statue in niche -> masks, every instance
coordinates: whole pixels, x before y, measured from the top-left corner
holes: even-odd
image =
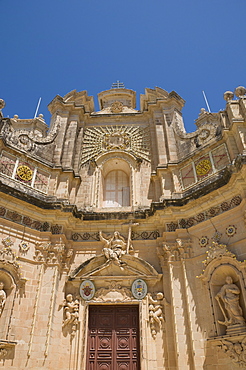
[[[162,306],[163,302],[165,302],[164,298],[163,293],[159,292],[156,295],[156,299],[153,299],[153,298],[150,293],[148,293],[149,309],[149,321],[150,325],[151,333],[154,339],[156,338],[157,331],[157,327],[161,328],[164,321]]]
[[[128,244],[125,239],[125,238],[120,235],[118,231],[114,232],[113,236],[108,239],[104,238],[103,236],[101,231],[100,230],[99,235],[100,239],[104,244],[103,252],[108,262],[112,261],[116,264],[121,267],[122,267],[126,264],[121,260],[122,255],[128,253]]]
[[[226,321],[218,321],[221,325],[229,326],[237,324],[245,325],[245,319],[243,318],[243,314],[242,309],[239,303],[240,290],[237,285],[233,283],[233,280],[231,276],[226,276],[225,283],[215,298],[216,299],[223,314]],[[223,306],[222,306],[221,302],[222,300]]]
[[[0,281],[0,317],[2,313],[5,305],[6,299],[6,293],[3,288],[4,288],[4,285],[2,281]]]
[[[75,332],[77,323],[78,323],[79,311],[79,303],[78,299],[75,299],[74,301],[72,294],[67,294],[66,298],[64,301],[63,305],[64,307],[65,319],[62,326],[64,327],[69,324],[73,324],[72,327],[72,332]]]

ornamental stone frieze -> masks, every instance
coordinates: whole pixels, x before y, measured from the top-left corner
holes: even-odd
[[[163,247],[158,247],[157,252],[159,256],[159,258],[165,262],[178,261],[191,258],[193,257],[193,250],[191,244],[191,240],[188,240],[176,239],[176,242],[163,243]]]
[[[241,204],[243,198],[239,195],[235,196],[231,199],[232,200],[222,202],[222,203],[217,206],[212,207],[207,210],[208,211],[201,212],[192,217],[186,219],[184,218],[177,220],[179,221],[168,223],[166,225],[166,231],[171,232],[175,231],[177,229],[185,229],[193,226],[210,219],[231,209],[232,209]]]
[[[33,257],[34,261],[46,264],[47,265],[56,266],[54,265],[63,266],[64,268],[68,268],[71,262],[71,261],[73,254],[73,249],[70,249],[66,247],[66,245],[61,242],[59,243],[54,244],[50,242],[40,242],[42,243],[37,243],[35,246],[35,253]]]

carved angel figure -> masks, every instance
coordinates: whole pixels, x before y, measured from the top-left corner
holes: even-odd
[[[0,282],[0,317],[2,313],[5,305],[6,299],[6,294],[4,290],[3,291],[4,286],[3,282]]]
[[[218,322],[223,325],[230,326],[236,324],[240,324],[245,325],[245,320],[243,316],[242,308],[240,307],[239,300],[240,290],[237,285],[233,283],[231,276],[227,276],[224,284],[219,292],[215,297],[225,318],[225,322],[219,321]],[[220,301],[222,301],[225,308],[225,311],[223,308]]]
[[[160,329],[164,320],[162,306],[164,299],[163,293],[160,292],[156,294],[156,299],[153,299],[153,298],[150,293],[148,293],[149,309],[149,319],[150,327],[153,338],[157,337],[156,336],[157,330],[157,325]]]
[[[124,238],[120,235],[118,231],[115,231],[113,235],[113,236],[108,239],[104,238],[101,231],[99,234],[100,240],[105,243],[103,250],[102,250],[104,254],[108,261],[112,261],[116,263],[117,265],[122,266],[125,264],[121,259],[122,255],[127,253],[127,244]]]
[[[77,323],[77,322],[79,315],[78,313],[79,309],[79,302],[77,299],[73,300],[73,298],[72,294],[67,294],[66,298],[63,303],[65,315],[65,319],[63,322],[63,327],[71,323]]]
[[[240,367],[245,368],[246,366],[246,337],[240,342],[241,341],[234,343],[233,342],[226,340],[222,340],[220,346],[219,346],[223,351],[225,353],[229,356],[233,363],[237,363]]]

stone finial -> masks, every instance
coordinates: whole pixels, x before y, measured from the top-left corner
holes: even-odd
[[[2,99],[0,99],[0,110],[4,108],[5,106],[5,101]]]
[[[0,118],[3,118],[3,115],[1,111],[5,106],[5,101],[2,99],[0,99]]]
[[[201,108],[200,110],[199,117],[205,114],[206,112],[205,108]]]
[[[246,96],[246,88],[242,86],[238,86],[235,90],[234,92],[237,97],[239,97],[239,98],[244,96],[245,94]]]
[[[230,91],[226,91],[223,96],[224,96],[224,100],[228,101],[227,102],[232,100],[234,96],[234,93]]]

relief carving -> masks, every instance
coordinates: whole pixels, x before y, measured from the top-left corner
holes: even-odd
[[[184,259],[191,258],[193,255],[192,246],[191,248],[190,240],[186,240],[186,241],[180,239],[176,239],[176,243],[163,244],[163,252],[160,254],[163,254],[164,260],[169,262],[172,261],[179,261]]]
[[[94,301],[103,302],[115,302],[117,301],[122,302],[129,301],[133,300],[131,292],[128,288],[124,287],[123,287],[115,282],[112,282],[108,288],[101,288],[97,290],[93,299]]]
[[[224,256],[233,257],[231,258],[236,258],[236,257],[232,252],[228,251],[227,247],[225,244],[221,244],[217,242],[213,241],[212,244],[212,246],[210,246],[208,251],[205,253],[207,253],[207,257],[205,261],[203,261],[204,265],[206,266],[213,260],[217,258],[221,258]]]
[[[77,299],[73,299],[73,298],[72,294],[67,294],[66,298],[63,303],[64,311],[64,316],[65,318],[62,325],[63,328],[68,325],[71,325],[71,336],[73,337],[75,334],[77,327],[79,315],[79,300]]]
[[[148,305],[149,313],[149,319],[148,319],[152,336],[155,340],[157,332],[157,330],[161,329],[164,322],[163,309],[163,304],[165,301],[163,293],[159,292],[156,295],[156,299],[153,298],[150,293],[147,294],[149,306]]]
[[[239,341],[234,343],[230,341],[226,340],[221,340],[219,345],[218,346],[232,361],[234,363],[238,365],[240,366],[238,367],[246,368],[246,337],[241,341]]]
[[[82,153],[81,161],[81,165],[83,165],[87,162],[91,161],[95,161],[97,157],[111,150],[122,150],[127,152],[134,156],[137,159],[145,160],[149,162],[149,133],[148,128],[135,127],[131,126],[130,127],[124,126],[108,126],[102,127],[88,128],[86,129],[84,135]]]
[[[54,244],[50,242],[44,242],[40,243],[37,243],[35,247],[35,253],[34,257],[33,257],[35,261],[40,262],[46,263],[48,265],[61,265],[65,268],[69,268],[68,267],[73,254],[73,250],[66,247],[62,242]]]
[[[130,236],[129,235],[127,242],[125,239],[118,231],[115,231],[112,237],[107,238],[103,237],[103,235],[101,231],[100,230],[99,235],[100,239],[104,244],[102,251],[106,258],[108,263],[112,262],[116,264],[122,268],[126,263],[121,260],[122,255],[126,254],[130,254],[128,253],[133,250],[132,245],[130,240]]]

